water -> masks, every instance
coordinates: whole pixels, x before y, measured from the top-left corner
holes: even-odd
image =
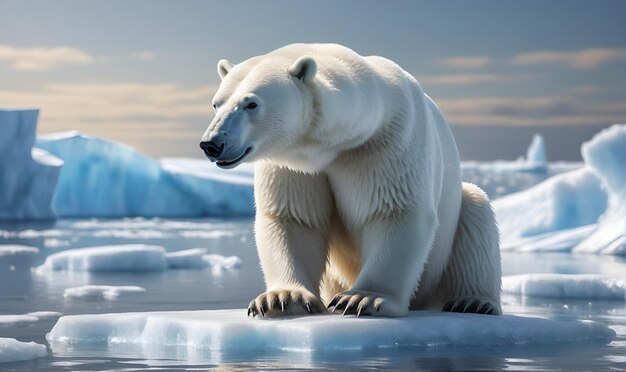
[[[196,310],[238,308],[244,310],[251,299],[265,289],[254,245],[252,219],[205,219],[195,220],[118,219],[114,220],[60,220],[55,223],[0,224],[0,244],[21,244],[39,247],[41,251],[34,264],[41,264],[47,255],[67,249],[99,245],[136,243],[162,245],[169,251],[193,248],[205,248],[211,253],[239,256],[243,262],[240,269],[216,275],[209,270],[171,270],[155,273],[92,273],[60,272],[38,275],[28,270],[0,268],[0,314],[23,314],[35,311],[59,311],[62,315],[138,311]],[[261,356],[232,353],[213,354],[202,350],[190,356],[185,349],[167,348],[147,352],[139,348],[94,346],[92,350],[50,352],[46,357],[30,361],[0,364],[0,371],[57,371],[80,370],[134,371],[149,370],[192,370],[216,367],[234,369],[320,369],[335,370],[360,369],[419,370],[626,370],[626,306],[624,301],[591,301],[525,298],[504,296],[502,309],[508,314],[564,320],[587,319],[606,323],[618,333],[618,338],[609,345],[570,344],[564,345],[485,347],[445,347],[388,349],[348,352],[303,354],[280,352],[266,353]],[[600,273],[612,275],[625,275],[626,260],[619,257],[564,254],[503,253],[503,275],[529,273]],[[146,288],[146,294],[133,296],[116,301],[85,301],[64,299],[64,289],[87,284],[102,285],[136,285]],[[0,337],[9,337],[46,344],[45,335],[54,326],[56,319],[44,319],[37,322],[0,327]],[[534,183],[546,177],[527,175]]]

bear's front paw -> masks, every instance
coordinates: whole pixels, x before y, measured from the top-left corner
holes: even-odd
[[[408,312],[408,305],[404,305],[386,295],[374,292],[354,290],[349,290],[338,294],[332,299],[328,305],[330,311],[336,313],[342,312],[343,315],[370,316],[393,317],[399,317],[406,316]]]
[[[292,315],[301,315],[319,313],[325,311],[323,303],[314,295],[308,291],[304,290],[295,290],[278,290],[268,291],[257,296],[257,298],[251,301],[248,308],[248,316],[254,316],[260,315],[266,317],[276,317]]]

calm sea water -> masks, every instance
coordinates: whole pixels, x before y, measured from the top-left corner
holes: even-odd
[[[254,245],[251,219],[162,220],[158,219],[118,219],[114,220],[60,220],[51,224],[0,224],[0,244],[21,244],[39,247],[41,251],[34,264],[41,264],[47,255],[67,249],[100,245],[137,243],[160,245],[171,251],[193,248],[205,248],[211,253],[240,256],[243,263],[240,269],[216,275],[209,270],[169,270],[157,273],[91,273],[59,272],[43,275],[37,275],[23,269],[0,269],[0,314],[22,314],[35,311],[58,311],[64,315],[93,313],[240,308],[244,310],[250,300],[265,289]],[[98,370],[126,371],[153,370],[191,370],[212,368],[247,369],[321,369],[336,370],[359,369],[420,370],[582,370],[596,371],[626,370],[626,306],[624,301],[586,301],[503,297],[504,311],[509,314],[564,320],[589,319],[606,323],[618,332],[618,338],[610,344],[602,346],[583,344],[501,347],[450,348],[446,347],[393,349],[359,352],[321,353],[303,356],[296,353],[269,353],[261,355],[221,355],[218,361],[209,354],[200,353],[188,358],[181,350],[165,349],[146,354],[132,348],[114,348],[96,347],[92,350],[66,351],[60,354],[51,352],[46,357],[30,361],[0,364],[0,371],[55,371]],[[600,273],[618,275],[626,274],[626,260],[618,257],[565,254],[523,254],[503,253],[503,275],[527,273]],[[88,284],[117,285],[137,285],[145,288],[147,293],[114,301],[86,301],[65,299],[62,294],[66,288]],[[36,322],[0,327],[0,337],[9,337],[46,344],[45,335],[54,326],[55,318]],[[507,192],[516,189],[507,185]]]

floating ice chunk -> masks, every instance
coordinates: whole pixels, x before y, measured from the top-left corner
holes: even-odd
[[[241,259],[236,256],[232,256],[226,257],[221,255],[215,254],[207,254],[202,257],[203,261],[207,263],[212,269],[213,274],[219,274],[227,270],[232,270],[241,267]]]
[[[105,314],[66,316],[61,318],[46,337],[54,351],[89,349],[90,344],[127,345],[139,345],[145,348],[183,347],[189,350],[208,349],[214,352],[227,351],[255,353],[276,350],[299,352],[361,350],[371,348],[457,346],[537,344],[546,343],[552,345],[559,343],[584,342],[606,344],[615,338],[615,332],[603,324],[590,321],[558,321],[535,318],[508,316],[492,316],[435,312],[412,312],[405,318],[362,318],[325,315],[279,319],[257,319],[247,318],[245,309],[231,310]]]
[[[133,216],[215,216],[250,215],[254,213],[252,181],[252,169],[249,165],[231,174],[205,161],[194,159],[165,159],[160,162],[127,146],[100,138],[91,137],[77,132],[69,132],[39,136],[37,145],[65,160],[55,198],[55,208],[58,215],[63,217],[92,216],[110,217]]]
[[[28,246],[20,245],[0,245],[0,257],[10,257],[8,256],[17,257],[29,257],[37,255],[41,251],[37,248]]]
[[[145,288],[137,286],[119,286],[97,285],[85,285],[87,286],[74,287],[65,289],[64,293],[64,297],[70,299],[76,299],[90,301],[96,301],[107,300],[112,301],[120,298],[134,295],[144,293],[146,292]]]
[[[36,269],[39,272],[64,270],[71,271],[161,271],[166,269],[167,265],[165,249],[160,246],[136,244],[134,245],[123,245],[107,246],[73,249],[53,254],[47,257],[44,263]]]
[[[0,109],[0,220],[25,219],[50,219],[55,217],[52,205],[59,174],[63,161],[43,150],[34,148],[38,110],[10,110]]]
[[[45,345],[38,344],[34,342],[22,342],[12,338],[0,338],[0,363],[2,363],[29,360],[45,356],[47,355],[47,350]]]
[[[492,172],[522,172],[545,173],[548,169],[548,163],[546,157],[545,143],[543,137],[539,134],[535,133],[527,150],[526,157],[520,156],[517,160],[511,161],[502,160],[487,162],[464,161],[461,165],[464,171],[475,169]],[[571,170],[572,165],[568,163],[567,167]],[[563,163],[556,166],[562,168]]]
[[[207,264],[202,258],[207,252],[207,250],[202,248],[197,248],[193,249],[189,249],[168,253],[166,254],[167,259],[168,267],[174,269],[198,269],[203,268],[207,266]]]
[[[196,249],[191,249],[167,253],[168,268],[179,269],[197,269],[204,268],[208,266],[211,267],[214,274],[219,274],[226,270],[232,270],[241,266],[241,259],[236,256],[230,256],[228,257],[217,254],[207,254],[206,249],[200,248],[194,248]]]
[[[40,252],[39,248],[21,245],[0,245],[0,277],[2,277],[2,271],[6,270],[7,266],[11,270],[30,268],[34,263],[36,257]]]
[[[502,293],[517,294],[524,296],[553,297],[564,299],[581,299],[590,300],[597,299],[626,301],[626,278],[587,274],[525,274],[527,275],[506,276],[502,278]]]
[[[0,315],[0,326],[11,326],[19,324],[28,323],[33,323],[42,319],[59,318],[62,314],[58,312],[46,311],[38,311],[25,314],[15,315]]]

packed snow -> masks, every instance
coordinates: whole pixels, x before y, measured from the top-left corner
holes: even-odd
[[[626,277],[614,277],[602,275],[586,274],[524,274],[526,275],[506,276],[502,278],[502,289],[503,293],[513,294],[525,296],[550,297],[565,299],[602,300],[609,300],[626,301]]]
[[[62,217],[94,216],[103,217],[138,216],[216,216],[249,215],[254,213],[251,166],[245,166],[235,174],[230,174],[214,166],[210,167],[210,162],[191,159],[166,159],[160,162],[127,146],[100,138],[92,137],[76,132],[66,132],[40,136],[37,142],[38,146],[54,154],[65,161],[59,181],[54,204],[58,215]]]
[[[199,269],[209,267],[217,274],[225,270],[237,269],[241,264],[241,259],[236,256],[227,257],[215,254],[207,254],[206,250],[201,248],[178,251],[169,253],[161,246],[138,244],[130,244],[72,249],[49,255],[41,266],[37,267],[36,271],[40,273],[55,271],[87,271],[91,272],[112,271],[125,271],[129,272],[144,271],[162,271],[168,268],[177,269]]]
[[[261,352],[271,350],[301,352],[351,350],[415,346],[429,347],[440,346],[515,345],[519,344],[587,342],[605,344],[610,342],[615,336],[615,332],[603,324],[590,321],[558,321],[535,318],[508,316],[492,316],[435,312],[412,312],[405,318],[362,318],[327,315],[273,319],[248,318],[244,309],[232,310],[220,310],[177,312],[130,313],[62,316],[46,338],[55,352],[71,348],[75,350],[93,343],[118,344],[140,344],[148,347],[181,346],[191,349],[205,348],[214,351],[228,350]]]
[[[137,286],[120,286],[98,285],[85,285],[87,286],[74,287],[65,289],[64,296],[67,299],[75,299],[89,301],[99,301],[104,300],[113,301],[121,298],[144,293],[146,292],[145,288]]]
[[[34,147],[38,110],[10,110],[0,109],[0,220],[17,220],[50,219],[55,217],[52,204],[56,186],[63,161],[45,151]]]
[[[47,355],[47,350],[45,345],[34,343],[36,342],[22,342],[12,338],[0,338],[0,363],[4,363],[28,360],[39,358]]]
[[[620,255],[626,255],[626,125],[616,125],[600,132],[582,146],[582,153],[585,164],[583,168],[557,175],[529,189],[497,199],[493,203],[500,226],[502,239],[502,248],[506,250],[528,251],[557,250]]]

